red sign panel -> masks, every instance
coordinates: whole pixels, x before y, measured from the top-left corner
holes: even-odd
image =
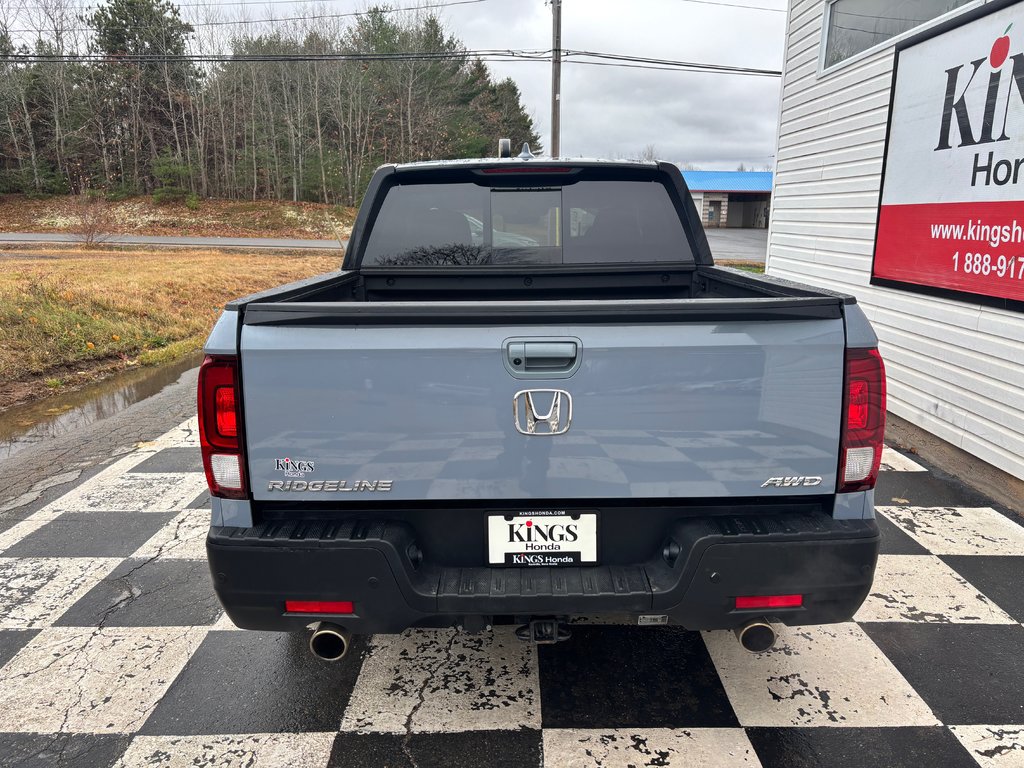
[[[1024,205],[1018,202],[988,203],[944,203],[883,206],[880,214],[873,276],[900,282],[939,287],[967,293],[1024,301]]]
[[[1024,2],[1016,2],[980,16],[971,13],[965,23],[904,45],[898,52],[872,276],[873,283],[898,283],[909,289],[949,291],[983,303],[1024,302]]]

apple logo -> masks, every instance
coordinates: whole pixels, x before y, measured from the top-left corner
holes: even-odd
[[[989,58],[991,66],[995,69],[1001,67],[1008,57],[1010,45],[1010,40],[1008,34],[1013,25],[1012,22],[1006,29],[1001,37],[997,38],[992,47]]]

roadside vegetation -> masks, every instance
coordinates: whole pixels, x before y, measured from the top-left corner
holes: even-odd
[[[0,409],[94,380],[96,376],[124,367],[167,362],[199,349],[227,300],[301,278],[330,271],[339,267],[341,254],[319,253],[261,254],[182,250],[91,250],[78,247],[58,251],[6,250],[0,261]]]
[[[760,262],[737,260],[716,260],[716,265],[735,268],[740,270],[757,274],[763,274],[765,270],[765,264]]]
[[[121,200],[109,200],[99,195],[82,195],[71,197],[13,195],[0,195],[0,232],[47,233],[77,233],[87,245],[91,239],[99,244],[110,234],[193,236],[254,237],[342,240],[349,236],[355,215],[355,208],[314,203],[296,203],[281,201],[263,201],[202,200],[193,205],[185,203],[157,204],[148,197],[134,197]]]
[[[382,3],[363,13],[330,14],[321,4],[265,5],[250,3],[171,2],[167,0],[49,0],[29,3],[0,0],[0,192],[36,195],[100,192],[110,201],[145,194],[158,204],[201,205],[205,199],[282,200],[349,206],[357,204],[375,167],[383,163],[492,155],[501,135],[538,147],[538,139],[514,81],[493,78],[483,58],[449,33],[435,10],[404,11]],[[263,19],[287,18],[274,24],[256,23]]]

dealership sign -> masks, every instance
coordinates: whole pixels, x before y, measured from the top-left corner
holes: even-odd
[[[913,289],[971,294],[970,299],[1016,307],[1024,298],[1024,2],[1016,2],[991,13],[987,7],[955,24],[912,39],[898,48],[872,277],[875,283],[896,284]]]

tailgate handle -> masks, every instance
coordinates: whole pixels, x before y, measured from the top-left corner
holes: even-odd
[[[572,375],[579,368],[581,343],[578,339],[510,339],[505,342],[505,365],[512,375],[518,378],[564,378]]]

